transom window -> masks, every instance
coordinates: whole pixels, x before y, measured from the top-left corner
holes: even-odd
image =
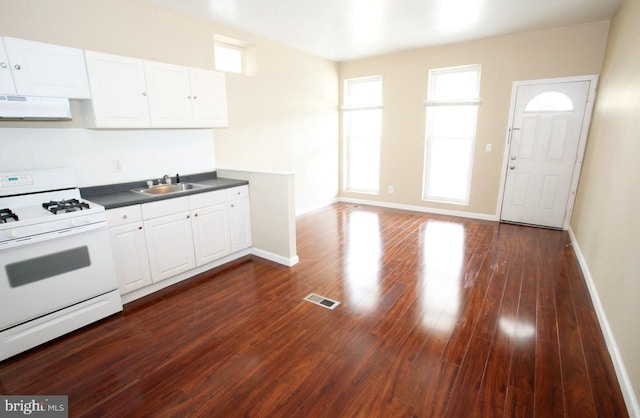
[[[233,45],[226,43],[216,41],[214,44],[214,52],[215,68],[219,71],[236,73],[241,74],[243,73],[244,61],[244,48],[239,46]]]
[[[480,102],[479,92],[481,69],[479,65],[430,70],[426,106],[426,127],[423,199],[465,204],[469,202],[469,196],[476,128],[477,113]]]
[[[574,109],[573,103],[570,97],[563,93],[551,91],[552,92],[546,92],[539,94],[529,101],[529,102],[525,108],[525,112],[543,112],[566,111],[573,111]]]

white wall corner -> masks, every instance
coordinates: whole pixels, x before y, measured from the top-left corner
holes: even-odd
[[[630,417],[640,418],[640,405],[634,391],[620,352],[615,341],[614,336],[607,319],[591,274],[585,259],[582,253],[571,226],[569,226],[568,230],[573,248],[585,279],[586,284],[594,306],[613,364]]]

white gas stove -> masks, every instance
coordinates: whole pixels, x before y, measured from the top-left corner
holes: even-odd
[[[0,250],[12,246],[54,238],[51,233],[67,233],[76,228],[106,222],[104,207],[81,199],[80,193],[75,182],[75,177],[73,171],[66,169],[60,169],[13,173],[0,173]]]
[[[90,323],[122,310],[108,234],[104,207],[82,199],[74,171],[70,169],[49,169],[0,173],[0,360],[4,359]]]

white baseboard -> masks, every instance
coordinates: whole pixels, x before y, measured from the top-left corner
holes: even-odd
[[[628,374],[621,355],[616,343],[614,336],[607,319],[591,274],[572,229],[569,227],[568,232],[581,269],[585,278],[586,283],[606,342],[609,353],[612,359],[613,364],[630,417],[640,418],[640,405],[634,391]]]
[[[320,204],[308,207],[307,207],[296,212],[295,216],[299,216],[316,210],[330,205],[335,203],[339,200],[335,198],[331,200]]]
[[[251,254],[261,258],[275,262],[286,266],[291,267],[295,265],[299,262],[299,258],[296,254],[293,258],[288,258],[272,253],[258,249],[254,247],[251,250]]]
[[[494,221],[498,221],[499,219],[497,215],[490,215],[472,212],[458,211],[425,207],[419,206],[399,204],[384,202],[347,198],[338,198],[338,202],[367,205],[412,211],[442,215],[462,217],[481,220]]]

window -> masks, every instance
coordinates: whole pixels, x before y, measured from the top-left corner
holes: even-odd
[[[527,105],[524,112],[537,112],[572,111],[574,110],[573,103],[570,97],[563,93],[559,92],[544,92],[534,97]]]
[[[477,65],[431,70],[429,74],[429,82],[426,106],[426,134],[423,199],[468,204],[473,158],[477,113],[480,102],[479,90],[481,67]]]
[[[382,76],[345,80],[344,88],[343,113],[345,147],[345,182],[345,190],[349,191],[367,193],[379,193],[379,174],[382,113]]]
[[[214,41],[214,52],[215,68],[219,71],[236,73],[241,74],[243,73],[244,61],[244,49],[243,47],[217,41]]]

